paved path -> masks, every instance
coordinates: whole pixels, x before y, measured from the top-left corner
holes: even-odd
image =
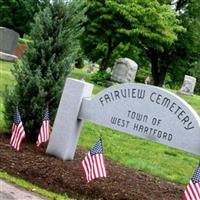
[[[49,200],[49,199],[39,196],[39,195],[32,192],[30,192],[15,186],[5,181],[1,180],[0,181],[0,200]]]

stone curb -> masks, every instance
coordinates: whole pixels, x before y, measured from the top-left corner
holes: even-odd
[[[24,189],[18,187],[5,181],[0,179],[0,200],[51,200],[47,198],[46,198],[32,192],[27,191]]]

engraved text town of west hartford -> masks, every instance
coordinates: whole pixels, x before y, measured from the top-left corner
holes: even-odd
[[[151,92],[148,98],[150,103],[152,104],[152,103],[163,107],[170,111],[170,112],[176,116],[176,117],[182,124],[185,130],[190,130],[194,128],[193,122],[191,120],[189,115],[187,115],[187,111],[186,111],[177,103],[169,98],[169,97],[163,95],[156,92]],[[146,98],[146,93],[145,89],[131,88],[125,88],[121,89],[116,89],[112,91],[106,92],[101,96],[99,97],[99,101],[102,107],[113,102],[117,101],[121,99],[131,99],[144,100],[142,99]]]

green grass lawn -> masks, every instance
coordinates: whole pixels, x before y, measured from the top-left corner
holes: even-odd
[[[15,82],[14,83],[14,78],[11,74],[10,69],[12,68],[13,64],[14,63],[9,62],[5,62],[1,60],[0,61],[0,130],[2,130],[5,126],[4,120],[3,117],[3,91],[5,91],[5,87],[7,86],[11,86],[11,87],[13,86]]]
[[[94,145],[95,142],[98,138],[101,132],[103,137],[104,149],[106,156],[129,167],[146,172],[151,175],[158,176],[164,179],[169,180],[173,182],[177,182],[181,184],[187,184],[195,168],[199,161],[199,157],[195,156],[191,154],[168,147],[164,145],[158,144],[151,141],[147,141],[143,139],[138,138],[106,128],[87,122],[85,122],[80,136],[79,145],[89,148]],[[5,80],[11,85],[15,84],[12,76],[9,71],[10,67],[12,67],[11,63],[7,63],[3,62],[1,68],[1,76],[0,83]],[[181,97],[185,99],[197,112],[200,116],[200,96],[195,95],[193,96],[188,96],[182,95]],[[88,74],[83,70],[76,69],[72,72],[71,76],[78,79],[83,79],[89,81],[90,74]],[[96,94],[104,88],[96,85],[95,84],[93,93]],[[3,117],[0,117],[0,128],[2,130],[4,122]],[[3,105],[1,102],[0,107],[1,114],[3,109]],[[1,86],[1,92],[5,89]],[[7,83],[3,83],[4,86]],[[3,77],[6,76],[7,78]]]
[[[200,117],[200,96],[196,95],[191,96],[183,95],[179,94],[179,96],[183,98],[186,102],[190,104],[198,114]]]
[[[2,98],[2,93],[5,89],[5,87],[6,85],[11,86],[14,84],[14,78],[11,74],[10,69],[12,68],[13,64],[14,63],[9,62],[5,62],[0,60],[0,94]]]

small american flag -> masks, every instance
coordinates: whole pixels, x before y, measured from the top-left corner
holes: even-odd
[[[99,139],[94,146],[88,153],[85,158],[82,162],[82,166],[87,180],[87,182],[89,182],[94,179],[100,177],[105,177],[107,176],[105,167],[105,163],[103,155],[103,148],[101,139]]]
[[[50,124],[49,119],[49,111],[48,107],[47,107],[45,112],[43,122],[41,126],[39,136],[38,134],[38,139],[36,143],[38,147],[43,143],[47,142],[49,138],[49,126],[50,126],[49,122]]]
[[[199,164],[194,173],[191,179],[183,193],[183,199],[186,200],[200,200],[200,164]]]
[[[17,106],[16,109],[16,110],[14,114],[14,121],[12,127],[12,133],[10,141],[11,146],[15,148],[18,152],[19,151],[22,140],[25,138],[25,133],[23,125],[21,119],[20,114]]]

